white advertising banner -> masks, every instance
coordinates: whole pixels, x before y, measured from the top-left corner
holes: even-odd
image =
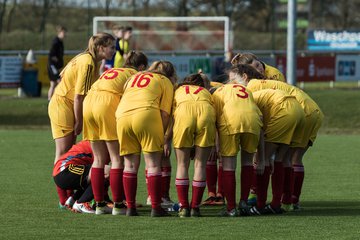
[[[16,56],[1,56],[0,59],[0,88],[15,88],[20,86],[22,69],[22,60],[20,57]]]
[[[336,56],[335,77],[335,81],[360,81],[360,56],[358,55],[338,55]]]

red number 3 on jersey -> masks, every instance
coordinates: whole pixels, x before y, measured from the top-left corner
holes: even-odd
[[[240,85],[233,85],[233,88],[240,88],[237,90],[241,93],[236,94],[238,97],[243,98],[248,98],[248,95],[250,95],[246,92],[246,88],[244,86]]]

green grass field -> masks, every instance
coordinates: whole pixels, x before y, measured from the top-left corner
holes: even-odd
[[[315,145],[305,156],[306,175],[303,189],[302,202],[303,211],[274,216],[229,218],[216,217],[222,207],[208,207],[202,209],[203,219],[180,219],[176,217],[157,219],[149,218],[150,208],[144,207],[139,209],[140,217],[128,218],[123,216],[74,214],[68,211],[60,211],[57,207],[57,196],[51,175],[54,149],[47,117],[47,102],[45,98],[22,99],[14,98],[0,91],[0,187],[1,191],[0,200],[1,212],[0,239],[204,239],[359,239],[360,233],[360,179],[358,174],[360,167],[360,155],[359,116],[360,92],[356,90],[312,90],[308,92],[319,104],[326,116],[325,121]],[[146,193],[144,176],[140,170],[137,199],[140,203],[145,203]],[[171,197],[176,200],[174,178],[172,178]],[[173,163],[173,172],[175,172],[175,159]]]

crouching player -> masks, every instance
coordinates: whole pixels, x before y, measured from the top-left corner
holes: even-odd
[[[219,132],[220,152],[222,158],[224,189],[224,193],[227,203],[227,209],[221,214],[224,216],[229,216],[233,217],[239,215],[236,206],[236,181],[235,174],[237,159],[237,155],[241,146],[241,196],[239,206],[240,213],[248,213],[248,208],[246,203],[249,194],[253,170],[253,158],[258,146],[261,135],[262,120],[261,119],[261,112],[255,103],[251,92],[247,90],[236,66],[232,66],[229,71],[229,76],[230,82],[216,90],[213,95],[217,117],[217,128]],[[260,149],[260,157],[263,158],[263,149]]]
[[[299,200],[304,177],[304,168],[302,159],[309,147],[312,146],[316,138],[318,130],[321,126],[324,116],[318,105],[302,90],[294,86],[274,80],[258,81],[252,80],[247,87],[253,91],[257,91],[263,89],[278,89],[283,91],[290,95],[294,96],[301,106],[305,115],[305,123],[303,128],[303,132],[300,143],[295,143],[291,145],[290,152],[285,160],[284,177],[284,191],[285,193],[282,198],[282,203],[285,204],[285,209],[291,209],[293,206],[295,210],[299,208]],[[291,161],[292,163],[292,169],[291,166]]]
[[[216,117],[211,95],[207,88],[209,88],[209,81],[204,74],[197,74],[188,75],[175,91],[173,106],[174,127],[173,125],[173,140],[177,163],[176,186],[178,197],[180,204],[179,217],[200,217],[200,212],[199,205],[200,205],[206,185],[206,162],[209,157],[212,148],[215,142],[215,134],[216,130],[215,123]],[[188,172],[190,161],[190,152],[195,145],[194,168],[194,175],[192,183],[192,197],[191,204],[189,204],[188,194],[189,186],[189,176]]]
[[[67,200],[67,206],[77,212],[84,213],[93,213],[95,212],[91,207],[89,203],[93,198],[93,194],[90,181],[90,170],[94,159],[92,150],[89,141],[82,141],[72,146],[70,150],[61,156],[55,164],[53,170],[53,177],[56,184],[59,188],[66,190],[76,190],[73,196]],[[107,178],[109,174],[109,169],[106,167],[105,176]]]

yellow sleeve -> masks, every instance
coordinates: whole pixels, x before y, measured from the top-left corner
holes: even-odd
[[[80,95],[86,95],[88,91],[90,89],[93,82],[94,68],[94,66],[92,62],[86,61],[77,61],[77,63],[75,71],[77,71],[75,89],[75,94]]]
[[[214,109],[215,107],[217,121],[219,121],[223,107],[223,105],[220,94],[219,93],[217,89],[213,95],[212,94],[212,98],[214,105]]]
[[[275,80],[283,82],[286,82],[286,80],[283,74],[276,68],[265,64],[265,77],[268,79]]]
[[[163,83],[163,93],[160,100],[160,110],[167,112],[169,114],[171,114],[171,110],[173,102],[174,91],[173,86],[169,79],[165,78],[161,80]]]

